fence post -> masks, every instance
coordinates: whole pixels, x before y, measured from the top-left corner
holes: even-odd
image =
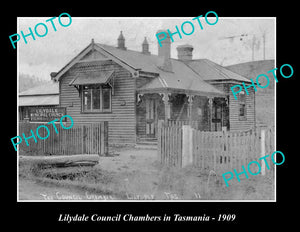
[[[184,167],[189,164],[192,164],[193,162],[193,137],[192,139],[193,134],[192,133],[193,131],[190,125],[183,125],[182,128],[182,167]]]
[[[158,135],[157,133],[158,138],[157,153],[159,162],[162,163],[162,156],[161,152],[162,154],[161,138],[161,132],[163,125],[163,120],[158,120]]]
[[[81,139],[82,145],[82,154],[86,153],[85,152],[85,127],[82,123],[81,128],[81,133],[82,131],[81,136],[81,137],[82,141]]]
[[[109,152],[109,149],[108,151],[109,147],[108,140],[109,135],[108,126],[108,121],[104,121],[104,145],[103,143],[104,147],[104,156],[107,156]]]
[[[46,142],[44,138],[43,142],[43,155],[45,155],[46,151]],[[45,131],[44,129],[43,136],[44,137],[45,137]],[[43,125],[46,126],[47,126],[45,122]],[[51,136],[50,134],[49,136]]]
[[[261,131],[261,157],[265,156],[265,131],[263,128]],[[262,162],[262,166],[261,173],[264,177],[265,174],[265,163]]]

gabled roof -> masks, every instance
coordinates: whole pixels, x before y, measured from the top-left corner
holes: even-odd
[[[224,93],[205,81],[224,80],[229,81],[231,80],[249,82],[248,79],[225,68],[213,62],[206,59],[194,60],[187,63],[176,59],[171,59],[172,68],[172,72],[165,71],[158,67],[162,58],[157,55],[149,54],[144,54],[141,52],[127,49],[125,50],[103,44],[93,42],[87,47],[58,72],[55,78],[58,80],[66,71],[82,59],[87,54],[92,50],[95,50],[101,53],[107,58],[116,62],[135,75],[139,72],[154,74],[155,77],[150,82],[138,89],[139,92],[145,92],[153,90],[161,91],[164,90],[184,90],[192,92],[200,92],[206,94],[224,95]]]
[[[85,49],[84,49],[76,56],[70,61],[62,68],[56,73],[52,73],[51,75],[51,79],[56,79],[54,80],[59,81],[62,76],[72,67],[77,63],[86,55],[93,50],[97,50],[103,53],[105,53],[105,55],[107,58],[107,60],[112,59],[117,63],[132,73],[136,71],[138,71],[132,67],[122,60],[119,59],[113,55],[109,53],[101,47],[100,46],[95,44],[92,39],[91,45],[90,43]]]
[[[186,62],[187,66],[197,73],[202,79],[206,81],[213,80],[234,80],[248,82],[250,81],[247,78],[229,70],[224,67],[213,62],[207,59],[199,59]],[[157,73],[161,73],[161,70],[157,66],[158,61],[159,57],[156,55],[145,55],[141,52],[129,50],[124,50],[111,46],[97,43],[99,46],[120,58],[130,65],[136,69],[140,69],[144,71]],[[180,61],[172,58],[172,62],[177,61],[182,64],[184,63]],[[185,67],[181,66],[184,70],[188,70]]]
[[[157,66],[157,61],[159,57],[156,55],[151,55],[153,54],[147,55],[142,53],[142,52],[130,50],[129,49],[125,50],[119,49],[115,47],[107,45],[96,43],[96,45],[97,45],[115,57],[123,61],[128,65],[137,70],[141,70],[146,72],[159,73],[160,69]]]
[[[146,55],[138,51],[126,50],[119,49],[111,46],[100,44],[96,44],[101,47],[110,53],[124,61],[129,65],[137,70],[141,70],[145,72],[149,72],[159,74],[158,78],[155,78],[149,83],[145,85],[138,89],[139,92],[146,92],[152,90],[156,90],[158,91],[170,89],[179,90],[187,90],[193,92],[198,92],[210,94],[221,95],[225,94],[211,85],[205,82],[197,73],[180,61],[175,59],[171,59],[172,68],[172,72],[168,72],[164,71],[158,67],[158,63],[161,63],[161,58],[157,55]]]

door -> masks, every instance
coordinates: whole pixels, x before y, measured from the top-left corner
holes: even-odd
[[[215,102],[213,106],[212,113],[212,131],[221,131],[223,127],[227,130],[229,129],[229,109],[227,105],[223,102]]]
[[[212,117],[212,131],[221,131],[223,125],[222,124],[222,115],[223,109],[221,108],[223,108],[221,104],[214,104],[213,108]]]
[[[155,138],[156,136],[157,118],[157,104],[155,100],[150,98],[151,99],[146,99],[146,136],[150,138]]]

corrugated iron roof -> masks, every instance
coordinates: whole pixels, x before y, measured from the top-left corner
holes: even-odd
[[[138,51],[119,49],[115,47],[103,44],[93,43],[84,50],[86,53],[95,46],[96,50],[99,49],[108,54],[122,65],[124,65],[129,69],[136,71],[140,70],[146,73],[158,74],[152,81],[139,89],[139,91],[145,91],[151,89],[185,89],[191,91],[197,91],[203,93],[215,94],[219,95],[224,93],[208,83],[208,81],[221,80],[231,80],[249,82],[248,79],[225,68],[224,67],[206,59],[194,60],[185,63],[176,59],[171,59],[172,67],[172,72],[165,71],[159,68],[158,65],[162,59],[158,55],[148,54],[144,54]],[[65,71],[77,62],[76,59],[79,59],[81,53],[65,66],[62,70]],[[89,80],[88,83],[91,83],[93,78],[84,77],[84,79]],[[88,84],[81,82],[77,79],[82,84]],[[104,79],[108,76],[105,75]],[[60,76],[64,73],[62,72]]]
[[[165,88],[165,89],[182,90],[186,90],[191,92],[195,92],[220,95],[225,95],[223,92],[217,89],[213,86],[207,83],[200,78],[194,71],[189,68],[183,63],[177,60],[171,60],[173,72],[165,72],[161,71],[159,74],[159,77],[155,78],[150,82],[140,88],[139,87],[139,92],[144,92],[149,89],[157,89],[157,90]]]
[[[267,72],[270,70],[274,69],[275,67],[275,60],[260,60],[258,61],[253,61],[242,63],[237,64],[228,66],[226,66],[226,69],[239,74],[248,78],[249,79],[254,79],[260,74],[264,74],[271,78],[273,74]]]
[[[49,105],[59,105],[59,95],[33,95],[31,96],[19,96],[19,106],[32,106]]]
[[[199,60],[194,60],[187,62],[187,65],[200,75],[205,81],[222,80],[234,80],[246,82],[251,82],[250,80],[245,77],[241,75],[231,71],[227,69],[222,66],[215,63],[207,59],[197,59]]]
[[[96,44],[111,54],[125,62],[129,65],[137,69],[147,72],[155,73],[159,74],[159,77],[155,78],[149,83],[139,88],[139,92],[145,91],[151,89],[185,89],[187,90],[213,94],[214,93],[218,95],[224,95],[224,93],[211,85],[205,82],[197,73],[181,61],[175,59],[171,59],[172,67],[172,72],[168,72],[164,71],[158,67],[158,62],[159,64],[161,58],[156,55],[146,55],[136,51],[119,49],[108,45]]]
[[[215,63],[207,59],[199,59],[186,62],[188,67],[184,67],[184,63],[176,59],[172,59],[172,65],[176,61],[175,65],[181,65],[181,70],[187,71],[188,69],[192,69],[204,80],[233,80],[249,82],[249,80],[241,75],[231,71],[222,66]],[[160,57],[157,55],[146,55],[141,52],[129,50],[124,50],[111,46],[97,43],[97,45],[101,47],[112,54],[121,59],[128,64],[136,69],[140,69],[146,72],[152,72],[161,74],[163,72],[157,67]],[[174,70],[175,75],[176,74]]]
[[[146,72],[151,72],[158,73],[158,69],[156,65],[156,64],[158,60],[158,56],[156,55],[151,55],[153,54],[147,55],[140,52],[126,49],[128,50],[119,49],[115,47],[103,44],[101,44],[97,43],[97,45],[105,50],[117,58],[121,60],[130,66],[136,69],[140,69]]]
[[[34,87],[27,90],[19,93],[19,96],[34,95],[40,95],[55,94],[59,94],[59,85],[60,84],[51,82],[48,84],[46,84],[39,86]]]

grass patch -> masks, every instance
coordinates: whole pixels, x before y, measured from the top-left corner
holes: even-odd
[[[53,186],[69,188],[77,189],[77,190],[90,192],[96,194],[108,195],[113,196],[114,199],[123,199],[126,194],[114,184],[115,182],[113,173],[106,171],[93,167],[78,167],[56,168],[55,167],[49,168],[36,161],[32,163],[27,162],[20,165],[19,172],[19,177],[26,179],[33,180],[38,183],[48,186]]]
[[[131,163],[120,163],[118,171],[106,170],[100,166],[90,167],[86,167],[46,168],[37,162],[20,164],[19,174],[21,178],[32,179],[40,184],[60,187],[88,192],[92,194],[103,194],[111,196],[117,200],[134,200],[141,199],[145,200],[150,198],[156,200],[254,200],[274,200],[274,172],[269,169],[265,176],[260,175],[254,176],[249,175],[249,179],[241,178],[241,183],[234,178],[229,183],[229,187],[226,187],[221,175],[216,175],[213,171],[207,170],[203,171],[191,166],[183,168],[164,167],[156,161],[148,165],[138,169]],[[111,159],[111,162],[115,162],[113,157],[104,159]],[[133,157],[128,156],[130,160]]]

